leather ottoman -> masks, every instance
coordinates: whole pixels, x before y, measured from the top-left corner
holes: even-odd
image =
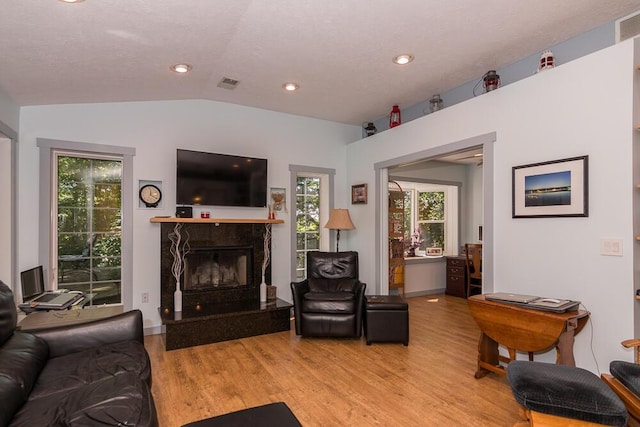
[[[295,416],[284,402],[279,402],[246,409],[183,425],[183,427],[243,427],[247,426],[256,427],[303,427]]]
[[[408,347],[409,339],[409,322],[408,305],[401,296],[390,296],[366,295],[365,310],[363,318],[365,336],[367,345],[369,345],[373,342],[401,342]]]

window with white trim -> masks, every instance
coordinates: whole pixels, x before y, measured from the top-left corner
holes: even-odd
[[[441,248],[444,255],[456,254],[459,240],[458,231],[458,186],[454,185],[435,184],[403,181],[397,181],[405,193],[405,250],[409,251],[412,246],[418,255],[422,253],[428,248]]]
[[[79,291],[92,296],[89,304],[120,304],[122,300],[121,278],[122,170],[122,157],[61,151],[54,151],[55,159],[52,170],[52,177],[55,184],[51,207],[57,216],[57,232],[53,234],[52,255],[57,265],[57,288]]]

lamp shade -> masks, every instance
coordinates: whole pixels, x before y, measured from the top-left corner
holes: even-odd
[[[336,230],[345,230],[356,229],[350,217],[348,209],[331,209],[330,217],[325,226],[325,228]]]

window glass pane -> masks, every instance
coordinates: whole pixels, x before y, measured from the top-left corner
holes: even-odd
[[[296,278],[300,280],[304,279],[306,275],[306,252],[312,250],[317,250],[319,246],[320,214],[320,178],[308,177],[297,177],[296,192],[296,227],[297,257]]]
[[[445,223],[420,223],[420,230],[424,241],[420,248],[421,249],[428,247],[439,247],[445,250]]]
[[[320,180],[317,178],[305,178],[306,186],[306,193],[309,195],[319,195],[320,185]]]
[[[110,263],[113,265],[120,265],[121,245],[121,235],[118,231],[117,233],[99,234],[96,237],[92,253],[94,257],[100,257],[104,258],[109,257],[113,260],[117,260],[117,264]]]
[[[301,251],[297,253],[297,269],[302,269],[304,270],[306,266],[306,252],[302,251]]]
[[[319,248],[319,237],[318,233],[306,233],[306,248],[309,250],[318,250]]]
[[[60,233],[82,231],[88,231],[88,224],[87,222],[88,216],[86,208],[70,207],[63,207],[58,209],[58,230]]]
[[[445,193],[442,191],[437,191],[433,192],[418,192],[418,221],[431,220],[444,220],[445,208]]]
[[[411,233],[414,231],[414,227],[412,225],[412,201],[413,189],[408,191],[404,191],[404,233],[405,241],[409,241]]]
[[[92,296],[90,304],[121,303],[121,199],[122,161],[116,160],[102,159],[57,155],[57,207],[58,228],[57,233],[58,287],[73,290],[80,290]]]

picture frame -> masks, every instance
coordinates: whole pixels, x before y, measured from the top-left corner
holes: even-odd
[[[351,190],[352,198],[352,204],[367,204],[367,184],[358,184],[356,185],[352,185],[352,192]]]
[[[286,201],[286,188],[281,188],[271,187],[270,190],[269,200],[269,204],[272,210],[276,212],[283,212],[281,211],[287,212]]]
[[[437,257],[443,256],[443,252],[442,248],[438,247],[427,247],[425,253],[426,251],[426,256]]]
[[[512,218],[561,217],[588,217],[588,155],[512,167]]]

